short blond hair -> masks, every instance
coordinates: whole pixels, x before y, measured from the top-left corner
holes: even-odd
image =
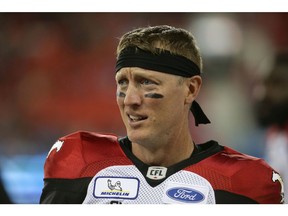
[[[159,26],[153,26],[138,28],[128,32],[123,35],[120,39],[117,49],[117,60],[122,50],[130,46],[135,46],[143,50],[145,50],[155,54],[162,50],[167,50],[174,54],[178,55],[183,56],[192,61],[198,66],[202,73],[202,58],[199,49],[196,44],[196,41],[193,35],[189,32],[187,30],[166,25],[161,25]]]

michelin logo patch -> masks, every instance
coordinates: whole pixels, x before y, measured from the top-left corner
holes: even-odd
[[[205,186],[193,185],[182,184],[174,182],[168,182],[168,183],[165,190],[165,194],[163,198],[164,203],[196,203],[207,203],[207,198],[209,190],[209,188]]]
[[[139,179],[135,178],[126,177],[104,176],[100,176],[95,179],[94,184],[93,196],[96,198],[104,198],[125,199],[136,199],[138,195],[139,191]]]

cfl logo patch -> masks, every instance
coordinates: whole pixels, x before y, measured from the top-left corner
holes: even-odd
[[[158,180],[162,179],[166,177],[167,169],[166,167],[155,166],[151,166],[150,168],[149,166],[146,176],[147,177],[154,180]]]

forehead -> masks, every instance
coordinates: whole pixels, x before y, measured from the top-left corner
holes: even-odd
[[[137,67],[125,67],[118,71],[115,76],[117,80],[118,79],[124,77],[134,79],[132,78],[142,77],[149,78],[162,79],[160,80],[168,79],[173,77],[177,77],[175,75],[167,74],[162,72],[151,70],[141,68]]]

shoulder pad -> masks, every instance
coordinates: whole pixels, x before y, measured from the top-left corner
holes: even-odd
[[[233,183],[232,187],[237,188],[239,194],[245,193],[245,195],[255,200],[261,204],[279,204],[284,202],[284,185],[281,176],[271,167],[262,159],[253,161],[249,161],[248,163],[243,164],[243,166],[233,177]]]
[[[230,157],[233,164],[233,168],[234,172],[231,177],[232,188],[234,188],[234,192],[247,196],[261,204],[278,204],[284,202],[284,195],[283,182],[281,176],[269,165],[263,159],[255,157],[240,153],[232,149],[226,147],[227,157]]]
[[[63,137],[58,140],[52,147],[47,156],[44,167],[44,178],[75,178],[86,177],[88,176],[83,176],[83,171],[89,164],[109,158],[123,156],[124,154],[121,148],[115,135],[108,135],[89,132],[83,131],[79,131]]]

